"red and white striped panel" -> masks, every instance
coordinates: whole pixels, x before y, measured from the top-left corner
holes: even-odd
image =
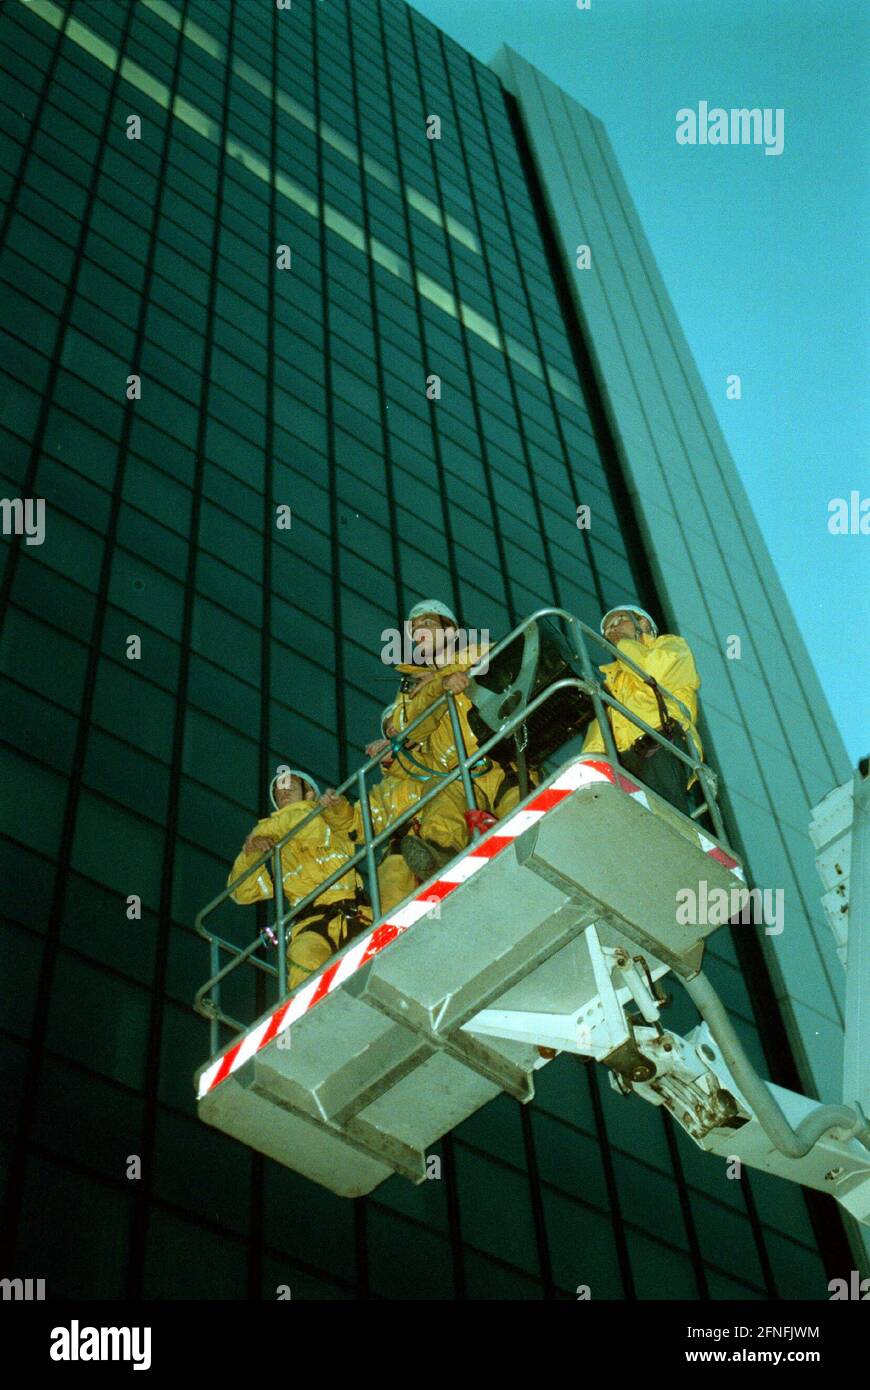
[[[499,824],[417,896],[358,941],[336,961],[327,967],[203,1071],[199,1081],[198,1098],[202,1098],[284,1031],[432,909],[433,903],[442,901],[461,884],[476,873],[530,827],[579,788],[597,782],[613,782],[650,810],[646,791],[622,774],[617,775],[608,762],[586,759],[571,764],[553,783],[533,797],[525,807]],[[702,850],[744,880],[743,872],[736,861],[695,827]]]

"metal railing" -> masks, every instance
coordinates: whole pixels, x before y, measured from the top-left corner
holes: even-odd
[[[244,1033],[247,1025],[223,1012],[219,990],[224,980],[246,962],[277,981],[277,1000],[287,995],[286,943],[292,922],[339,880],[366,864],[374,926],[381,917],[376,851],[458,777],[462,782],[468,810],[476,809],[471,769],[496,745],[560,690],[574,688],[590,696],[609,762],[620,763],[606,706],[615,710],[695,773],[703,792],[703,804],[690,814],[695,819],[708,811],[719,839],[727,842],[716,795],[717,775],[703,762],[697,749],[688,755],[609,693],[596,675],[586,643],[590,639],[649,683],[649,677],[635,662],[575,616],[559,607],[544,607],[533,613],[484,654],[488,663],[541,618],[554,617],[564,620],[569,649],[582,668],[583,676],[558,679],[509,716],[486,742],[470,753],[466,749],[454,696],[445,691],[399,734],[403,742],[444,703],[449,710],[458,764],[446,774],[433,769],[432,787],[378,833],[374,835],[365,776],[382,762],[383,750],[371,758],[335,790],[342,795],[355,785],[366,842],[309,893],[287,910],[283,885],[282,848],[325,810],[319,805],[203,908],[195,919],[195,930],[209,942],[210,976],[196,993],[193,1009],[210,1022],[210,1055],[219,1052],[219,1023]],[[204,922],[246,880],[257,873],[270,861],[275,905],[274,935],[279,952],[276,966],[254,955],[264,944],[262,931],[245,947],[236,946],[205,927]],[[692,716],[680,700],[659,684],[661,695],[680,709],[690,725]],[[471,843],[479,839],[481,831],[474,825],[470,831]],[[221,967],[220,951],[228,953],[232,959]],[[477,667],[466,672],[473,679]]]

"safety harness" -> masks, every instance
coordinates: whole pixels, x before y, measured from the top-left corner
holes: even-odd
[[[313,916],[302,918],[298,935],[311,931],[323,937],[333,950],[335,945],[330,936],[328,929],[331,922],[339,915],[346,916],[348,923],[348,940],[352,939],[371,923],[362,918],[362,906],[370,906],[367,895],[360,890],[354,898],[349,897],[335,900]]]
[[[390,740],[390,746],[396,760],[409,777],[418,781],[426,781],[433,777],[448,778],[454,769],[450,769],[446,771],[428,766],[414,757],[404,740],[397,737]],[[483,776],[491,770],[493,766],[492,760],[484,758],[469,767],[469,774],[475,778]],[[425,775],[424,777],[412,771],[402,760],[402,753],[411,764],[422,771]]]
[[[659,732],[668,740],[673,742],[677,736],[684,733],[681,723],[670,715],[656,680],[651,677],[646,677],[644,682],[652,688],[657,702],[660,721]],[[663,747],[652,735],[643,733],[629,746],[632,752],[645,759],[653,758]],[[614,732],[611,706],[605,705],[606,714],[612,735]]]

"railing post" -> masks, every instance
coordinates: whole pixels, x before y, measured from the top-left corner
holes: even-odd
[[[569,648],[578,660],[583,664],[583,638],[579,620],[570,615],[568,623],[568,638]]]
[[[218,1018],[213,1014],[209,1019],[210,1054],[213,1058],[217,1054],[219,1047],[219,1025]],[[212,978],[218,973],[220,968],[218,943],[213,937],[209,943],[210,967]],[[214,985],[213,998],[214,1009],[220,1013],[220,982]]]
[[[277,965],[278,977],[278,1000],[283,999],[287,992],[287,970],[284,913],[285,905],[283,882],[283,872],[280,847],[273,850],[272,863],[274,898],[276,913],[276,933],[279,953]]]
[[[380,918],[380,899],[377,869],[372,841],[372,821],[364,770],[360,770],[357,776],[358,797],[365,838],[367,867],[369,876],[369,888],[374,922]],[[351,871],[356,874],[355,868]]]
[[[469,755],[465,747],[458,711],[456,707],[454,695],[448,691],[445,695],[449,710],[455,747],[468,809],[472,811],[478,809],[468,762]],[[472,843],[480,838],[480,831],[473,823],[470,829],[470,838]]]
[[[718,789],[714,790],[715,783],[710,771],[702,761],[698,758],[695,769],[700,781],[708,811],[712,819],[716,836],[727,843],[724,824],[718,804]]]
[[[607,754],[613,763],[618,765],[619,760],[611,725],[606,713],[604,703],[599,692],[599,682],[593,669],[591,660],[582,631],[578,635],[578,650],[585,679],[589,682],[591,696],[597,720]]]

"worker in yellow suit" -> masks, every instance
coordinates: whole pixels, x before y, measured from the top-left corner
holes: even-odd
[[[391,750],[391,742],[397,731],[391,722],[392,705],[383,713],[381,726],[384,737],[366,746],[366,753],[371,758],[382,752],[381,766],[384,776],[369,791],[369,806],[373,834],[380,834],[405,811],[417,803],[428,784],[412,776]],[[387,841],[385,854],[378,866],[378,882],[381,914],[385,916],[410,892],[408,871],[400,854],[395,853]],[[347,797],[338,795],[330,787],[320,799],[326,823],[343,833],[355,837],[357,849],[364,842],[364,824],[359,802],[351,803]],[[383,843],[378,853],[383,853]]]
[[[363,901],[361,876],[354,870],[341,877],[309,904],[300,917],[292,921],[287,956],[290,989],[294,989],[371,922],[371,908]],[[308,895],[355,852],[356,847],[345,833],[327,824],[321,814],[304,827],[280,850],[285,903],[288,908]],[[281,766],[272,781],[269,793],[275,812],[256,823],[236,860],[228,879],[228,885],[313,811],[320,791],[308,774]],[[242,905],[274,897],[272,879],[265,865],[237,886],[230,896]]]
[[[697,730],[698,692],[701,684],[691,649],[684,639],[672,634],[660,634],[648,612],[629,602],[606,612],[600,623],[601,634],[675,698],[658,697],[655,688],[618,659],[601,666],[606,690],[654,729],[663,728],[663,709],[667,719],[674,721],[670,740],[687,752],[704,757]],[[684,813],[692,808],[687,791],[696,779],[688,769],[617,710],[608,711],[621,764]],[[589,726],[583,747],[584,753],[605,751],[605,742],[596,720]]]
[[[422,645],[423,636],[441,631],[442,643],[435,643],[433,657],[422,667],[398,666],[412,688],[401,691],[392,709],[391,723],[400,733],[446,692],[453,693],[465,750],[474,753],[480,745],[467,719],[473,703],[464,692],[471,681],[466,672],[482,660],[486,646],[469,646],[459,655],[451,654],[449,638],[458,623],[451,611],[439,600],[425,600],[411,609],[407,625],[413,641]],[[404,876],[399,865],[394,868],[397,885],[404,882],[406,894],[412,891],[416,880],[425,881],[470,843],[470,831],[466,815],[468,808],[461,778],[456,778],[425,806],[399,847],[407,870]],[[457,755],[450,712],[446,703],[435,710],[409,735],[419,746],[418,750],[396,747],[396,759],[413,776],[427,779],[422,786],[426,793],[457,766]],[[519,786],[502,765],[487,756],[470,769],[477,808],[489,812],[498,819],[515,806],[519,798]]]

